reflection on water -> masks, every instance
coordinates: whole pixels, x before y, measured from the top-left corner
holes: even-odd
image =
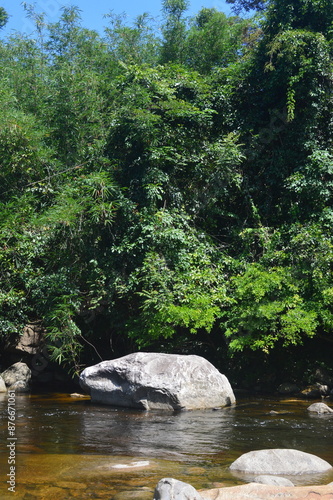
[[[209,488],[218,483],[236,484],[241,481],[227,471],[230,463],[241,454],[255,449],[274,448],[292,448],[315,454],[333,464],[333,439],[331,429],[333,422],[332,416],[319,416],[307,413],[309,402],[300,400],[239,400],[236,406],[215,411],[211,410],[174,413],[134,411],[93,404],[87,399],[73,399],[67,395],[50,394],[46,395],[16,395],[17,477],[17,491],[15,498],[30,499],[95,498],[120,500],[124,498],[152,499],[153,488],[161,477],[172,476],[191,483],[198,488]],[[6,498],[7,449],[2,447],[0,455],[0,498]],[[0,432],[7,438],[8,433],[7,396],[0,395]],[[119,469],[112,467],[117,464],[130,465],[135,460],[146,463],[144,467]],[[314,478],[295,478],[298,483],[313,482]],[[333,478],[326,476],[327,482]],[[326,478],[316,478],[320,482]]]

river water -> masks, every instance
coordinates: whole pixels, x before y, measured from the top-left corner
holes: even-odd
[[[310,414],[306,408],[313,402],[294,399],[238,398],[236,406],[215,410],[168,413],[118,409],[91,403],[88,398],[74,398],[67,394],[49,394],[29,395],[17,394],[15,398],[15,447],[10,456],[10,448],[6,445],[14,442],[8,430],[8,395],[0,395],[0,432],[3,437],[0,453],[0,499],[59,500],[77,499],[152,500],[154,487],[162,477],[173,477],[190,483],[198,489],[206,489],[222,485],[229,486],[242,483],[244,479],[230,474],[228,467],[241,454],[255,449],[278,448],[292,448],[314,454],[333,464],[333,417]],[[290,478],[296,484],[327,483],[333,480],[333,473],[319,476]],[[7,476],[10,471],[9,457],[15,457],[15,493],[8,491]]]

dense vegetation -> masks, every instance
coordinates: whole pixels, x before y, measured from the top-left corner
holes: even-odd
[[[332,105],[333,5],[331,0],[230,0],[238,13],[230,17],[214,9],[203,8],[193,19],[186,18],[187,0],[163,0],[164,24],[158,28],[146,13],[129,26],[121,16],[108,15],[104,36],[82,27],[77,7],[63,8],[58,22],[50,24],[29,5],[26,13],[35,23],[35,35],[16,34],[0,41],[0,157],[0,239],[0,333],[3,345],[28,322],[41,321],[47,332],[47,342],[53,359],[77,372],[84,365],[139,349],[198,353],[211,359],[218,367],[227,364],[234,373],[286,367],[290,380],[292,369],[301,365],[303,343],[324,362],[333,324],[333,208],[333,138]],[[248,9],[258,9],[253,18],[240,17]],[[6,13],[1,8],[0,27],[8,21]]]

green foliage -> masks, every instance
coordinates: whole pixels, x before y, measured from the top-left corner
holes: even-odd
[[[33,117],[29,117],[16,112],[11,114],[11,116],[2,115],[2,123],[0,123],[0,154],[2,159],[2,163],[0,175],[2,197],[7,198],[16,191],[20,192],[45,173],[46,169],[46,163],[50,160],[50,156],[43,144],[43,131],[37,128]]]
[[[134,66],[127,67],[127,72],[117,81],[117,88],[121,90],[115,103],[108,149],[113,157],[117,156],[119,166],[116,179],[129,189],[132,198],[140,203],[147,203],[147,196],[161,207],[166,205],[179,208],[183,204],[193,213],[205,217],[208,209],[220,202],[220,211],[223,211],[229,193],[238,191],[241,181],[239,166],[242,158],[237,135],[232,133],[215,138],[212,128],[215,112],[209,99],[210,86],[197,72],[189,71],[179,66],[171,66],[150,69]]]
[[[233,300],[233,305],[226,315],[227,319],[225,324],[227,328],[225,334],[230,340],[229,348],[234,351],[249,347],[254,350],[260,349],[266,352],[273,348],[278,341],[284,346],[301,343],[303,335],[314,336],[318,325],[317,314],[314,310],[308,310],[301,296],[297,282],[292,279],[290,267],[274,267],[266,269],[257,264],[251,264],[244,273],[231,279],[231,293]]]
[[[45,102],[47,108],[44,118],[51,130],[50,143],[54,144],[59,154],[59,159],[66,165],[83,162],[93,156],[100,155],[104,145],[105,133],[101,110],[104,105],[104,100],[98,88],[99,84],[96,74],[86,69],[82,70],[78,68],[73,72],[70,64],[64,63],[56,70],[50,88],[50,93]]]
[[[162,45],[160,63],[180,63],[184,62],[184,47],[186,35],[186,21],[183,16],[188,7],[188,0],[163,0],[162,5],[162,9],[165,19],[165,23],[162,29],[164,39]]]
[[[332,142],[332,3],[325,0],[271,0],[266,2],[229,1],[237,7],[263,9],[263,16],[245,20],[235,16],[229,17],[215,9],[202,8],[191,21],[186,17],[187,1],[165,0],[163,6],[164,22],[159,29],[146,13],[129,25],[122,16],[109,14],[105,37],[82,27],[79,8],[63,7],[59,20],[49,25],[44,14],[25,4],[26,13],[36,26],[32,37],[16,34],[0,42],[0,166],[1,193],[0,200],[0,336],[3,343],[29,321],[43,321],[52,358],[75,372],[98,356],[105,358],[143,347],[200,353],[201,348],[216,358],[245,351],[284,352],[308,339],[330,339],[333,323],[332,298]]]
[[[136,242],[149,249],[146,253],[140,267],[135,270],[131,277],[131,282],[135,283],[135,293],[140,297],[139,306],[142,311],[140,318],[132,318],[128,325],[132,335],[140,345],[146,345],[159,338],[169,338],[177,334],[181,328],[193,334],[202,331],[210,332],[221,313],[220,308],[227,300],[225,289],[225,277],[222,263],[218,262],[212,252],[211,246],[207,240],[189,225],[189,219],[184,213],[172,212],[163,210],[155,213],[146,220],[143,229],[143,234]]]
[[[8,15],[4,8],[2,7],[0,7],[0,29],[2,28],[7,24],[8,20]]]
[[[257,10],[259,11],[264,10],[268,2],[267,0],[226,0],[226,2],[233,5],[233,9],[236,13],[240,13],[243,9],[248,12],[248,11]]]
[[[214,9],[203,8],[196,17],[193,25],[189,31],[185,41],[186,64],[202,73],[208,73],[213,69],[217,67],[224,67],[238,60],[240,56],[246,48],[245,42],[250,23],[239,18],[229,18],[224,14]]]
[[[158,60],[161,43],[160,39],[156,35],[154,28],[153,21],[147,13],[140,15],[130,27],[126,23],[126,15],[117,16],[112,12],[106,16],[109,21],[109,25],[105,30],[110,50],[115,60],[128,64],[148,64],[152,66],[156,64]]]
[[[108,239],[116,208],[116,187],[105,173],[95,173],[73,179],[53,196],[53,200],[50,205],[37,213],[38,205],[33,197],[22,197],[19,201],[21,208],[20,212],[16,209],[14,215],[11,210],[17,204],[16,200],[1,207],[3,222],[1,234],[3,249],[0,255],[3,283],[2,293],[3,333],[19,332],[25,322],[42,317],[48,333],[54,360],[70,362],[77,372],[79,365],[79,354],[82,348],[82,334],[76,322],[82,310],[97,305],[105,293],[99,287],[101,276],[93,262],[103,238]]]
[[[307,160],[304,166],[300,168],[291,176],[286,181],[286,186],[292,194],[292,206],[291,211],[300,219],[305,218],[322,219],[330,216],[332,204],[333,186],[332,180],[333,178],[333,158],[330,152],[326,150],[314,150]]]
[[[267,2],[266,23],[265,31],[268,37],[274,36],[280,32],[292,29],[299,30],[305,30],[311,32],[317,32],[323,34],[327,39],[331,39],[332,35],[333,5],[329,0],[298,0],[296,3],[289,0],[271,0]]]
[[[286,94],[287,120],[292,121],[295,117],[295,113],[303,114],[305,105],[307,110],[311,106],[313,109],[311,119],[318,112],[325,98],[325,94],[330,93],[330,51],[328,42],[321,33],[315,33],[308,31],[294,29],[283,32],[275,37],[270,46],[269,54],[270,60],[266,66],[266,70],[278,71],[276,76],[280,81],[280,86],[285,79]],[[297,111],[297,104],[299,108]]]

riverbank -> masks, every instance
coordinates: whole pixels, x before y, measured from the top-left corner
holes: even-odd
[[[320,499],[331,500],[333,499],[333,483],[320,486],[316,485],[297,487],[281,487],[262,485],[255,483],[251,483],[239,486],[222,488],[218,488],[206,491],[199,491],[204,500],[273,500],[277,500],[275,498],[293,500],[316,500]]]

